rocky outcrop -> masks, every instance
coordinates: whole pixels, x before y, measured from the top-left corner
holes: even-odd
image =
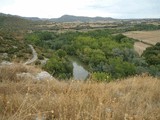
[[[7,66],[12,65],[14,64],[8,61],[2,61],[0,64],[0,66]]]
[[[41,72],[36,75],[36,79],[39,80],[53,80],[53,76],[48,73],[49,72],[43,71]]]
[[[26,74],[25,72],[21,73],[17,73],[16,75],[18,79],[27,80],[54,80],[54,77],[47,72],[46,71],[42,71],[38,73],[33,75],[34,74],[27,72]]]
[[[36,77],[30,73],[17,73],[16,76],[19,80],[36,80]]]
[[[13,76],[16,80],[16,77],[18,81],[21,80],[55,80],[55,78],[50,74],[46,71],[41,71],[43,70],[35,68],[32,66],[28,66],[28,65],[13,63],[8,61],[4,61],[0,63],[0,73],[4,74],[2,75],[4,76],[9,75],[7,76],[11,75],[11,80]]]

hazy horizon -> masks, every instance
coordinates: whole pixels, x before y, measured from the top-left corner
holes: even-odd
[[[121,19],[128,19],[133,18],[131,19],[142,18],[160,18],[160,9],[159,4],[160,6],[160,1],[158,0],[130,0],[100,0],[82,0],[78,1],[72,0],[64,1],[66,0],[57,0],[59,1],[53,0],[1,0],[0,3],[0,12],[3,13],[8,14],[17,15],[25,17],[29,17],[50,18],[56,18],[60,17],[64,15],[85,16],[90,17],[109,17]]]

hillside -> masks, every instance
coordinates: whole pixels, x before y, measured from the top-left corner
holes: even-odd
[[[1,41],[0,48],[0,63],[3,61],[10,61],[19,62],[23,62],[27,61],[27,60],[32,58],[32,52],[30,48],[24,39],[24,37],[28,32],[32,32],[33,28],[35,31],[36,27],[34,26],[40,22],[34,22],[30,20],[27,20],[19,16],[12,15],[0,13],[0,43]]]
[[[30,17],[24,17],[13,15],[0,13],[0,24],[3,24],[5,21],[5,25],[8,24],[10,24],[14,22],[15,25],[19,23],[20,24],[27,24],[32,22],[30,21],[44,21],[59,22],[95,22],[106,21],[110,21],[115,20],[115,19],[108,17],[90,17],[78,16],[68,15],[64,15],[58,18],[52,18],[50,19],[46,18]]]
[[[64,15],[59,18],[53,18],[48,21],[61,22],[95,22],[102,21],[106,21],[115,20],[113,18],[107,17],[91,17],[77,16],[68,15]]]
[[[0,71],[4,74],[0,74],[1,83],[0,86],[0,116],[1,120],[51,120],[81,120],[98,120],[96,119],[103,120],[141,120],[160,120],[160,87],[160,80],[146,75],[133,77],[108,83],[104,82],[99,83],[93,82],[91,78],[88,82],[82,81],[66,81],[68,82],[54,80],[40,81],[36,81],[31,79],[18,79],[16,76],[17,73],[25,72],[29,71],[33,73],[40,70],[37,70],[37,68],[26,66],[20,64],[15,66],[12,65],[7,67],[0,67]]]
[[[20,30],[24,30],[25,28],[25,30],[32,26],[33,24],[33,22],[25,19],[19,16],[12,15],[0,13],[0,24],[1,30],[9,30],[7,31],[11,30],[9,31]]]
[[[79,17],[66,15],[56,19],[50,19],[55,22],[44,21],[41,19],[33,17],[27,18],[12,15],[0,14],[0,99],[0,120],[159,120],[160,118],[160,77],[160,42],[146,49],[142,54],[142,56],[138,55],[134,48],[135,43],[139,41],[121,34],[127,31],[136,30],[155,30],[160,29],[160,26],[148,24],[151,22],[143,24],[135,22],[135,23],[124,21],[122,23],[118,23],[116,28],[108,27],[117,24],[115,23],[102,23],[97,21],[110,20],[113,18],[104,18],[98,17],[94,18],[86,17]],[[88,72],[86,78],[82,80],[76,80],[74,76],[75,66],[78,66],[76,70],[81,72],[77,73],[83,76],[80,68],[84,68]],[[94,30],[90,30],[87,28],[92,28],[94,26]],[[86,22],[98,22],[96,23],[84,23]],[[70,23],[62,23],[64,22],[72,22]],[[65,33],[63,29],[66,29]],[[82,30],[87,29],[87,31]]]

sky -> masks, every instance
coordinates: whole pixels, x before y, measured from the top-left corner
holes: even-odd
[[[85,16],[94,17],[98,16],[105,17],[120,18],[124,19],[129,18],[160,18],[160,0],[0,0],[0,12],[3,13],[15,15],[18,15],[26,17],[30,17],[51,18],[57,18],[63,15],[68,15]]]

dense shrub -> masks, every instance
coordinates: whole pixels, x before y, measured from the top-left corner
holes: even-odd
[[[64,58],[61,58],[55,54],[47,61],[47,62],[45,66],[44,67],[45,71],[46,70],[55,77],[56,77],[60,79],[64,79],[72,77],[73,66],[72,65],[70,61]]]

